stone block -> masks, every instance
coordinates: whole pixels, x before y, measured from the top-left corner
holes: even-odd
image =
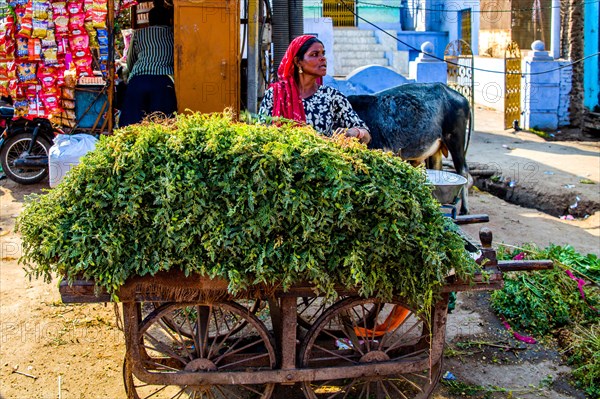
[[[551,110],[556,110],[559,105],[559,87],[556,83],[555,85],[547,85],[543,86],[539,85],[535,86],[533,85],[526,86],[523,95],[523,108],[526,110],[536,111]]]
[[[554,112],[525,112],[523,119],[524,121],[524,129],[532,129],[548,131],[555,130],[558,128],[558,116],[555,110]]]

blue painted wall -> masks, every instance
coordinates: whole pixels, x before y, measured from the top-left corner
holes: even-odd
[[[599,28],[600,12],[600,4],[597,2],[586,2],[584,12],[584,57],[592,56],[584,61],[584,77],[583,81],[584,91],[584,105],[592,111],[595,106],[599,105],[600,65],[600,58],[597,54],[600,50],[600,46],[599,42],[600,38]]]

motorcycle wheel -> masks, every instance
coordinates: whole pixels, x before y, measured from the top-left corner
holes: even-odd
[[[20,133],[6,139],[0,151],[0,163],[7,177],[16,182],[22,184],[32,184],[42,181],[48,174],[48,167],[36,169],[25,169],[17,168],[13,165],[14,161],[20,157],[29,147],[32,137],[31,133]],[[38,136],[30,154],[38,156],[45,156],[47,159],[51,144],[46,138],[40,135]]]

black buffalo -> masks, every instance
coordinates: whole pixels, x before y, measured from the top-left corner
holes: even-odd
[[[354,109],[370,129],[372,140],[368,147],[390,151],[413,163],[420,163],[429,158],[430,168],[442,169],[442,154],[447,157],[450,152],[457,173],[467,178],[471,182],[466,161],[466,155],[471,129],[471,114],[468,100],[458,92],[441,83],[417,83],[402,85],[370,95],[352,95],[348,98]],[[468,213],[466,188],[461,195],[461,214]]]

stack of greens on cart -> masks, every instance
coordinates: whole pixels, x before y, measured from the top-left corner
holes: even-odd
[[[179,115],[174,122],[146,123],[121,129],[112,136],[102,138],[95,149],[57,187],[44,195],[32,197],[17,221],[24,240],[23,259],[31,275],[50,280],[55,273],[71,280],[78,278],[94,279],[99,286],[114,294],[129,276],[152,275],[160,271],[175,270],[228,279],[231,293],[259,284],[275,285],[285,289],[298,282],[311,282],[323,294],[334,294],[334,284],[358,288],[361,295],[388,298],[393,294],[405,296],[415,305],[429,305],[452,268],[460,276],[467,276],[475,266],[465,251],[463,242],[449,227],[431,193],[422,169],[415,169],[391,154],[370,150],[353,140],[320,138],[312,129],[288,125],[274,126],[252,125],[235,122],[227,115]]]

